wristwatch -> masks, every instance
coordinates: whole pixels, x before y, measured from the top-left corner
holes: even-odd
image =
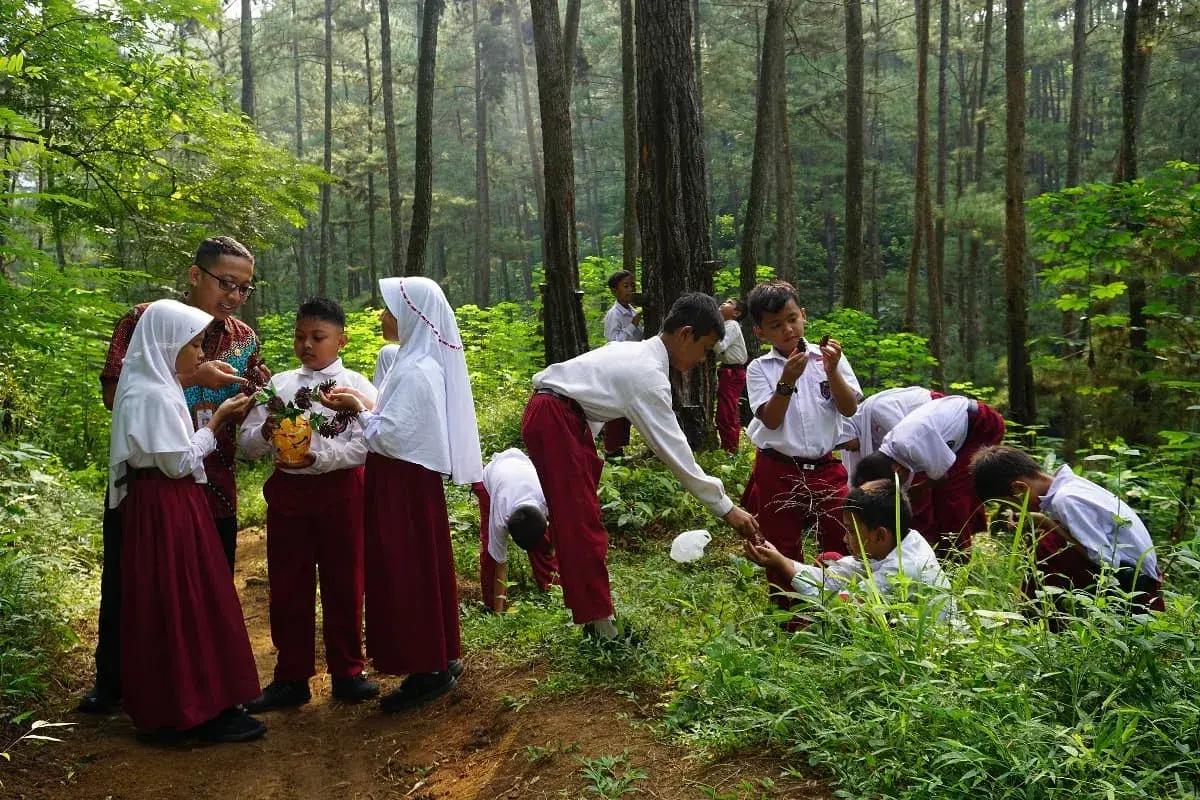
[[[779,381],[776,386],[775,393],[782,396],[792,396],[796,391],[795,385],[783,381]]]

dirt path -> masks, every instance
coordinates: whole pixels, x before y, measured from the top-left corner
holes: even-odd
[[[605,797],[589,790],[595,783],[583,774],[582,759],[628,754],[628,764],[647,775],[635,783],[640,796],[675,799],[717,797],[723,800],[826,797],[826,790],[818,783],[780,780],[778,760],[756,755],[706,764],[654,739],[637,707],[623,698],[596,690],[568,698],[536,699],[514,710],[503,698],[527,696],[537,680],[528,670],[494,665],[485,653],[466,653],[467,671],[457,691],[421,711],[401,716],[382,716],[374,705],[348,706],[331,701],[327,676],[313,680],[314,701],[298,710],[263,715],[271,728],[264,740],[245,745],[152,747],[137,742],[129,720],[121,715],[98,720],[66,712],[73,697],[62,698],[62,719],[77,722],[62,744],[22,743],[11,765],[0,764],[1,796],[23,798],[94,798],[98,800],[208,798],[223,800],[337,798],[436,800],[490,800],[497,798]],[[269,681],[274,659],[267,622],[265,539],[261,530],[251,529],[241,532],[237,581],[263,684]]]

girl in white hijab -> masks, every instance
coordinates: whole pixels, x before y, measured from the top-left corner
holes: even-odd
[[[262,736],[266,727],[236,707],[259,694],[257,673],[238,598],[231,582],[222,546],[201,483],[206,481],[202,460],[216,448],[215,431],[247,411],[253,399],[238,395],[223,402],[206,426],[194,431],[178,374],[192,371],[202,359],[201,340],[211,315],[172,300],[161,300],[149,305],[135,327],[116,390],[110,444],[110,505],[123,504],[121,674],[125,709],[141,733],[174,737],[188,732],[209,741],[244,741]]]
[[[401,711],[419,706],[455,688],[461,669],[457,595],[443,477],[465,485],[482,480],[482,462],[473,400],[461,339],[453,312],[438,283],[422,277],[385,278],[379,282],[386,309],[381,316],[384,338],[401,344],[395,362],[388,368],[374,406],[359,393],[339,386],[323,402],[328,408],[357,411],[370,452],[366,465],[365,563],[367,648],[378,672],[409,675],[400,687],[380,700],[383,711]]]

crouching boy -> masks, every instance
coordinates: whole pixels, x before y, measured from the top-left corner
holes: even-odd
[[[508,536],[529,554],[530,562],[537,585],[544,591],[557,580],[558,565],[551,546],[548,531],[547,504],[534,466],[526,454],[514,447],[494,455],[483,471],[483,481],[472,486],[480,505],[480,582],[485,606],[500,614],[506,608]]]
[[[788,577],[791,590],[801,596],[818,597],[823,592],[837,592],[854,589],[867,581],[873,581],[881,595],[895,593],[901,573],[910,580],[940,590],[948,590],[949,583],[932,548],[920,533],[910,529],[911,513],[908,501],[901,490],[898,494],[894,481],[881,480],[867,483],[850,491],[846,498],[843,514],[846,547],[850,555],[816,566],[795,561],[783,555],[769,542],[757,545],[747,540],[744,545],[747,556],[758,565]],[[940,616],[952,610],[949,601],[943,598]],[[902,538],[898,535],[898,530],[908,531]]]

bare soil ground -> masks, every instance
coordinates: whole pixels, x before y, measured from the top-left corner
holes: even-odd
[[[420,711],[398,716],[381,715],[374,703],[351,707],[331,700],[327,675],[313,679],[314,701],[298,710],[263,715],[271,729],[262,741],[240,745],[156,747],[139,742],[127,717],[92,718],[69,711],[88,680],[87,663],[47,717],[78,723],[63,734],[64,743],[24,742],[12,751],[13,763],[0,762],[0,797],[48,799],[147,800],[190,798],[221,800],[305,800],[312,798],[443,800],[469,800],[602,797],[583,773],[581,759],[628,753],[629,765],[647,774],[630,796],[683,800],[717,797],[725,800],[829,797],[823,783],[780,778],[780,761],[771,754],[747,753],[713,762],[691,757],[681,748],[662,743],[637,705],[613,693],[595,690],[569,697],[535,697],[523,705],[510,699],[528,697],[538,681],[536,664],[520,668],[499,665],[484,651],[465,655],[467,668],[458,690]],[[269,681],[275,658],[267,623],[265,537],[260,529],[246,529],[240,536],[237,582],[263,685]],[[386,679],[385,691],[396,683]]]

